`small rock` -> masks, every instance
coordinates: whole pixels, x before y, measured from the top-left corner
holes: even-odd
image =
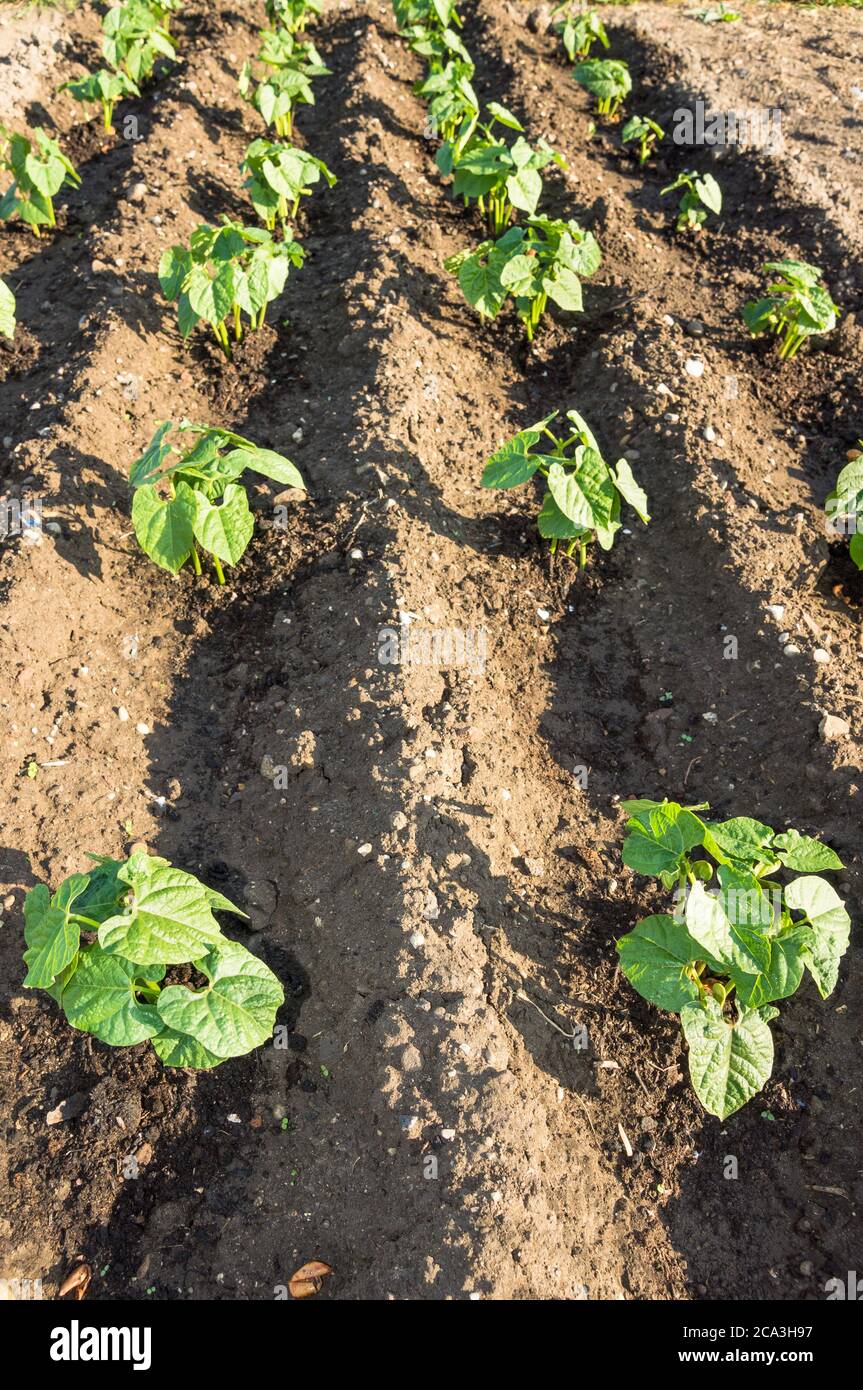
[[[83,1093],[76,1093],[63,1101],[46,1115],[46,1124],[51,1126],[68,1121],[77,1117],[83,1112],[87,1104],[87,1096]]]
[[[264,754],[260,766],[260,772],[261,776],[268,780],[272,780],[277,776],[278,768],[273,762],[269,754]]]
[[[808,1260],[801,1261],[799,1268],[800,1274],[807,1277],[812,1275],[814,1271],[814,1266],[812,1262]]]
[[[437,897],[431,889],[426,890],[425,901],[422,914],[425,919],[430,921],[437,920],[440,914],[440,909]]]
[[[850,723],[838,716],[828,714],[821,719],[818,730],[821,740],[826,743],[840,739],[848,735],[850,731]]]
[[[373,847],[371,843],[365,842],[357,848],[358,855],[365,858],[373,853]]]
[[[783,654],[789,657],[792,657],[800,654],[800,648],[796,645],[792,643],[788,643],[783,649]]]
[[[777,621],[781,622],[784,619],[785,609],[784,605],[778,604],[769,604],[767,610]]]
[[[714,442],[717,437],[716,430],[711,426],[709,425],[704,428],[703,434],[706,441],[710,442]]]
[[[412,946],[417,949],[421,947],[425,944],[425,937],[420,931],[416,930],[410,934],[409,941]]]
[[[816,662],[820,664],[827,664],[831,659],[830,654],[825,648],[816,648],[813,653],[813,657]]]
[[[136,725],[136,731],[139,735],[144,736],[148,735],[150,732],[150,726],[144,722],[138,722]]]
[[[131,202],[142,202],[146,196],[147,192],[147,187],[144,182],[140,181],[133,185],[129,192],[128,197]]]
[[[704,364],[701,359],[691,358],[684,363],[684,369],[687,374],[694,378],[700,378],[704,372]]]
[[[127,722],[129,719],[129,712],[124,706],[120,706],[117,711],[118,719],[122,722]]]
[[[393,830],[400,831],[406,828],[408,824],[408,817],[402,812],[397,812],[392,819]]]
[[[705,326],[701,320],[693,319],[687,322],[684,326],[684,330],[689,336],[696,337],[703,337],[705,333]]]
[[[422,1057],[418,1048],[412,1044],[408,1044],[403,1049],[401,1055],[401,1065],[403,1070],[407,1072],[421,1069],[422,1065]]]

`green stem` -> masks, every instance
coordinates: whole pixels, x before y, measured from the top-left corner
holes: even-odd
[[[193,542],[191,553],[195,575],[200,576],[202,572],[202,568],[197,550]]]
[[[257,329],[262,328],[265,320],[267,306],[266,303],[262,306],[257,322]]]
[[[90,918],[77,913],[70,913],[70,920],[79,922],[90,928],[98,931],[102,924]]]
[[[113,130],[112,120],[113,112],[113,103],[103,103],[103,121],[105,133],[111,134]]]
[[[239,342],[242,335],[240,312],[240,306],[235,301],[232,307],[233,311],[234,333],[235,341]]]
[[[583,539],[579,541],[579,567],[582,571],[585,569],[587,556],[587,542]]]
[[[225,575],[220,561],[218,557],[212,554],[212,558],[219,585],[225,585]]]

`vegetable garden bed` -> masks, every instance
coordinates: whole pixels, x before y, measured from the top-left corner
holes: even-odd
[[[7,23],[1,52],[14,66],[7,123],[58,138],[82,182],[56,193],[56,227],[0,223],[0,275],[16,294],[16,335],[0,341],[3,494],[19,518],[39,498],[39,543],[9,534],[0,547],[4,733],[0,1023],[6,1168],[0,1214],[0,1277],[56,1289],[82,1259],[91,1270],[88,1298],[274,1298],[306,1260],[328,1262],[325,1298],[813,1298],[859,1263],[861,1000],[854,945],[860,914],[860,586],[846,540],[827,531],[823,506],[863,432],[859,11],[741,3],[737,22],[705,24],[676,5],[601,6],[611,60],[626,62],[633,83],[616,120],[600,114],[541,8],[479,0],[460,6],[474,89],[566,161],[541,160],[543,223],[526,250],[553,257],[553,294],[521,263],[493,321],[479,317],[460,271],[513,205],[523,228],[533,183],[482,204],[453,198],[417,85],[427,73],[385,4],[329,4],[310,30],[323,67],[286,138],[323,165],[309,195],[273,203],[259,146],[268,98],[236,90],[245,62],[259,83],[263,5],[187,2],[169,23],[178,58],[114,110],[114,136],[59,86],[96,64],[102,13],[36,8]],[[621,937],[669,910],[669,890],[622,852],[630,799],[670,800],[715,823],[746,815],[779,834],[758,846],[795,872],[826,871],[852,918],[851,943],[826,1000],[808,976],[771,1025],[775,1059],[746,1105],[708,1114],[692,1089],[681,1028],[633,988]],[[24,895],[86,870],[88,851],[122,862],[143,845],[249,915],[219,919],[284,991],[271,1043],[239,1042],[188,1017],[203,953],[174,947],[154,959],[172,973],[137,996],[136,1042],[95,1017],[82,976],[64,1008],[23,984]],[[817,267],[840,318],[784,362],[770,337],[750,337],[740,309],[765,294],[764,264],[790,260]],[[713,106],[783,105],[782,149],[686,149],[669,138],[675,111],[703,98]],[[674,1008],[696,1008],[707,983],[719,1018],[753,958],[720,972],[714,942]],[[722,188],[694,235],[663,190],[695,167]],[[195,226],[254,222],[248,184],[269,236],[193,248]],[[162,1064],[161,1027],[198,1029],[200,1071]],[[299,251],[255,296],[250,266],[279,261],[286,220]],[[667,132],[644,156],[620,132],[636,112]],[[80,921],[84,951],[119,949],[108,916]],[[186,420],[220,433],[172,435],[174,461],[153,437],[159,422]],[[828,845],[840,862],[801,858],[789,827]],[[567,511],[588,465],[597,481],[580,524]],[[592,250],[564,287],[562,237]],[[44,987],[60,958],[39,948],[33,983]],[[122,957],[142,966],[146,947],[122,931]],[[159,502],[154,466],[181,470]],[[554,433],[508,446],[538,421]]]

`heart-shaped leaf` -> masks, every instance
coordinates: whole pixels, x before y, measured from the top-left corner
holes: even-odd
[[[102,1041],[115,1046],[129,1046],[142,1042],[160,1032],[163,1024],[154,1005],[140,1002],[135,988],[142,982],[157,984],[165,975],[164,965],[136,964],[120,956],[106,953],[97,943],[80,952],[77,970],[62,994],[62,1005],[68,1021],[73,1027],[92,1033]]]
[[[725,1019],[721,1006],[709,997],[704,1003],[686,1005],[681,1014],[683,1031],[689,1047],[689,1072],[695,1091],[707,1111],[723,1120],[738,1110],[763,1088],[772,1073],[774,1051],[773,1040],[768,1024],[778,1011],[768,1007],[753,1011],[743,1011],[734,1024]]]
[[[159,1013],[165,1025],[178,1033],[189,1035],[215,1056],[223,1058],[241,1055],[264,1043],[272,1034],[276,1013],[284,998],[283,987],[267,966],[238,944],[222,939],[205,958],[196,963],[210,982],[206,990],[194,991],[182,986],[170,986],[163,990],[158,1001]]]

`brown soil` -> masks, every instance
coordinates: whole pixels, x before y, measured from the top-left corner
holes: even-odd
[[[98,16],[80,7],[31,65],[21,18],[15,118],[33,123],[50,110],[84,176],[50,238],[2,230],[0,269],[16,290],[21,327],[13,349],[0,345],[0,392],[6,497],[32,487],[54,527],[39,545],[1,548],[4,733],[0,1024],[6,1157],[0,1276],[42,1280],[50,1297],[77,1254],[96,1268],[91,1298],[270,1298],[308,1258],[334,1266],[324,1298],[813,1298],[859,1263],[861,990],[853,945],[835,995],[825,1004],[805,988],[774,1025],[778,1061],[765,1093],[724,1125],[704,1114],[691,1092],[677,1027],[637,998],[616,971],[614,944],[660,897],[620,865],[621,797],[667,795],[823,835],[844,857],[852,918],[860,920],[860,594],[825,541],[820,509],[846,451],[863,432],[860,107],[852,98],[863,52],[859,14],[746,4],[741,24],[704,26],[663,4],[608,10],[614,52],[630,61],[639,108],[663,122],[700,95],[720,106],[784,105],[784,152],[697,152],[721,177],[726,213],[701,240],[680,239],[658,191],[689,159],[676,145],[642,174],[609,125],[590,137],[588,98],[574,85],[557,40],[519,4],[467,3],[465,30],[482,96],[501,100],[567,154],[569,172],[549,180],[547,207],[593,227],[605,254],[578,320],[553,316],[530,355],[511,321],[482,327],[441,268],[443,257],[479,236],[479,222],[447,198],[411,87],[421,70],[396,34],[388,5],[331,4],[316,36],[333,72],[299,122],[302,141],[339,175],[336,188],[314,194],[299,227],[310,258],[290,282],[279,317],[227,366],[200,336],[184,349],[154,275],[160,252],[202,220],[243,207],[238,164],[257,124],[235,93],[235,73],[255,44],[255,16],[191,0],[177,25],[184,61],[134,105],[141,140],[106,142],[55,87],[92,54]],[[289,1042],[200,1075],[162,1070],[149,1047],[115,1051],[70,1030],[51,1000],[21,991],[22,899],[28,887],[81,868],[87,851],[121,854],[134,838],[251,904],[253,946],[286,983]],[[160,419],[185,416],[233,427],[295,458],[313,494],[273,526],[273,486],[259,486],[257,536],[226,590],[156,570],[134,545],[126,471]],[[622,445],[651,496],[653,516],[580,577],[539,548],[531,496],[480,491],[483,459],[517,425],[570,405],[585,414],[610,452]],[[785,254],[817,262],[845,313],[842,330],[790,370],[740,332],[739,305],[757,289],[761,262]],[[423,628],[488,629],[485,670],[380,665],[377,633],[404,612]],[[847,717],[853,735],[825,746],[816,733],[822,712]],[[528,1001],[569,1032],[586,1024],[590,1048],[578,1052]],[[278,792],[259,770],[265,756],[291,773]],[[49,1127],[45,1115],[65,1099],[72,1117]],[[700,380],[682,369],[692,355],[706,364]]]

